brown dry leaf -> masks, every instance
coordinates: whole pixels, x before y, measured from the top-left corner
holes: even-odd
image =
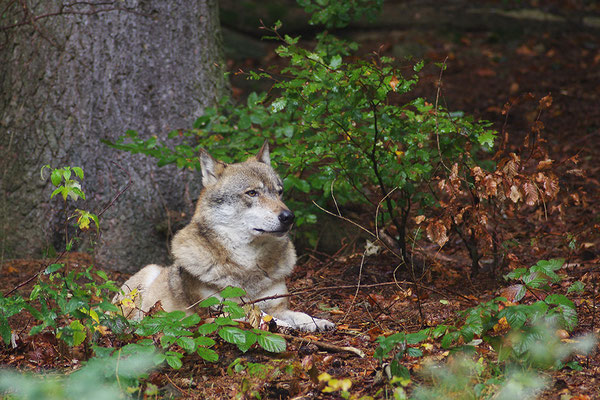
[[[535,181],[543,185],[542,186],[544,190],[544,194],[550,198],[554,198],[560,189],[557,178],[553,175],[546,175],[540,172],[536,176]]]
[[[585,172],[581,169],[572,169],[565,172],[568,174],[573,175],[585,178]]]
[[[505,165],[504,164],[503,172],[510,178],[512,178],[518,174],[520,158],[514,153],[510,153],[511,159],[507,161]]]
[[[544,160],[542,160],[538,163],[537,168],[538,171],[547,170],[551,168],[553,163],[554,163],[554,160],[548,159]]]
[[[501,291],[500,296],[506,298],[510,303],[515,302],[515,300],[518,296],[522,298],[523,292],[526,288],[521,284],[516,284],[505,288]]]
[[[482,180],[485,176],[485,174],[481,167],[477,166],[476,166],[471,169],[471,173],[475,180],[475,182],[478,182]]]
[[[539,200],[539,197],[537,189],[534,184],[528,181],[527,181],[522,184],[522,189],[525,194],[525,203],[530,206],[534,206]]]
[[[455,223],[457,224],[461,224],[463,221],[463,217],[466,210],[466,208],[463,208],[455,214],[453,218]]]
[[[546,109],[550,107],[552,103],[553,100],[551,95],[550,94],[540,99],[539,104],[542,109]]]
[[[489,175],[484,178],[483,185],[485,189],[485,193],[486,197],[492,197],[497,195],[498,191],[497,192],[498,183],[495,176],[491,175]]]
[[[422,223],[422,222],[426,220],[426,217],[423,215],[419,215],[414,218],[416,224],[418,225]]]
[[[510,192],[508,197],[515,203],[522,199],[522,195],[516,185],[512,185],[510,189]]]
[[[399,82],[398,78],[395,76],[393,76],[389,83],[393,91],[396,91],[397,87],[397,86]]]
[[[445,225],[439,221],[433,221],[427,226],[426,231],[427,235],[429,239],[437,244],[441,247],[448,241],[447,230]]]
[[[579,206],[581,202],[580,203],[580,198],[578,194],[577,193],[574,193],[570,194],[570,196],[571,200],[572,199],[574,204],[577,206]]]
[[[450,179],[452,181],[458,179],[458,164],[456,163],[452,166],[451,170]]]

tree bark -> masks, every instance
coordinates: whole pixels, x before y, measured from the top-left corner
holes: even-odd
[[[47,163],[56,168],[67,165],[83,167],[85,174],[83,189],[87,196],[86,201],[78,200],[77,207],[98,213],[128,182],[128,176],[111,162],[119,164],[131,177],[132,185],[104,215],[101,221],[101,235],[94,247],[97,263],[108,268],[132,272],[149,263],[166,263],[168,238],[161,230],[172,211],[192,215],[192,203],[201,185],[196,172],[179,170],[173,166],[157,168],[155,159],[114,150],[101,143],[101,139],[115,140],[129,129],[137,130],[144,139],[151,136],[165,137],[170,131],[188,129],[206,106],[213,104],[225,88],[222,66],[221,37],[218,16],[217,0],[145,0],[65,2],[58,0],[4,0],[0,10],[6,17],[0,20],[0,231],[1,259],[40,255],[44,249],[64,247],[65,210],[62,198],[49,199],[53,188],[48,179],[40,180],[40,168]],[[87,250],[89,242],[79,242],[79,250]]]

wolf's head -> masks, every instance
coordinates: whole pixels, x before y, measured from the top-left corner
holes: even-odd
[[[266,141],[256,155],[243,162],[231,164],[226,164],[213,158],[208,152],[202,149],[200,157],[202,172],[202,182],[204,189],[200,199],[196,215],[204,220],[212,227],[218,230],[227,232],[232,240],[243,241],[251,241],[260,236],[284,237],[291,227],[294,220],[294,215],[282,201],[283,187],[283,182],[271,166],[268,143]]]

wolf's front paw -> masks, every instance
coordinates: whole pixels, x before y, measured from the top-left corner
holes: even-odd
[[[332,330],[336,326],[333,322],[323,319],[316,318],[304,313],[287,310],[286,311],[277,315],[277,324],[280,325],[280,321],[284,322],[283,326],[288,326],[295,329],[307,332]]]
[[[335,324],[332,322],[328,320],[324,319],[313,318],[313,323],[316,327],[315,331],[325,331],[332,330],[335,328]],[[311,330],[309,331],[313,331],[315,330]]]

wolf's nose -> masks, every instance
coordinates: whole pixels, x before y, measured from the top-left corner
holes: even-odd
[[[294,220],[295,216],[290,210],[284,210],[279,214],[278,218],[282,224],[287,225],[291,225]]]

